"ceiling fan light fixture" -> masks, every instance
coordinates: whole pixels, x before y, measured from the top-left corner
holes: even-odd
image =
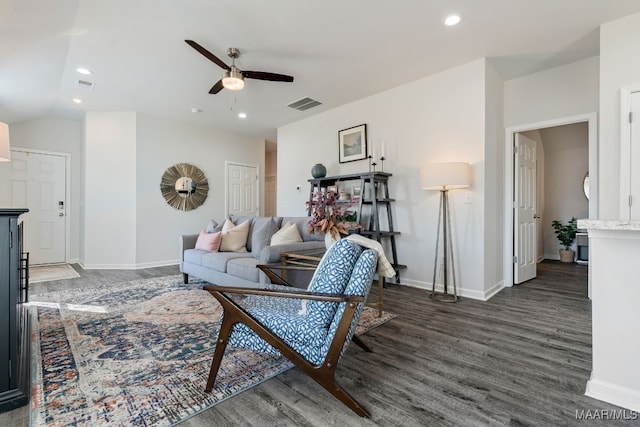
[[[244,87],[244,77],[240,71],[234,66],[230,71],[226,71],[222,79],[222,83],[225,88],[231,90],[242,90]]]

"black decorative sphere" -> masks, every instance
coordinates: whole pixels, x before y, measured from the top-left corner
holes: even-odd
[[[311,174],[313,178],[322,178],[326,176],[327,172],[327,170],[325,166],[320,163],[318,163],[313,166],[311,170]]]

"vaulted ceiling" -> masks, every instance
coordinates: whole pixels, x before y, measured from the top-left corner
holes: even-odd
[[[132,111],[212,126],[219,129],[275,139],[277,127],[482,57],[488,58],[505,80],[599,54],[599,24],[640,11],[639,0],[399,0],[395,1],[341,0],[306,1],[287,0],[0,0],[0,121],[14,123],[46,117],[80,119],[85,111]],[[223,90],[215,96],[207,93],[224,71],[186,44],[185,39],[195,40],[229,65],[228,47],[238,47],[242,53],[236,64],[242,69],[273,72],[295,76],[294,83],[247,80],[243,91]],[[285,106],[305,96],[320,101],[322,105],[303,112]],[[452,12],[462,14],[462,22],[454,27],[443,26],[443,18]],[[76,68],[85,66],[94,72],[89,77],[78,74]],[[96,83],[91,89],[78,84],[78,79]],[[238,118],[240,111],[248,114],[246,119]],[[73,103],[72,98],[81,98],[82,104]]]

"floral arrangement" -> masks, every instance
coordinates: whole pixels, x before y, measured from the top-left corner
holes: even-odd
[[[326,194],[319,192],[315,192],[311,201],[306,202],[307,207],[311,207],[311,218],[308,224],[308,229],[310,233],[317,232],[321,234],[330,233],[333,238],[339,238],[340,234],[348,235],[351,229],[362,227],[355,221],[357,214],[347,209],[351,206],[349,203],[338,203],[338,193],[334,191],[327,191]]]

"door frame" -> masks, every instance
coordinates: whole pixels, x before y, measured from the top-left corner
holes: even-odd
[[[588,122],[588,139],[590,190],[589,203],[589,218],[594,219],[598,218],[597,206],[598,202],[598,114],[594,112],[585,114],[514,126],[505,128],[505,151],[504,212],[503,246],[504,244],[503,274],[505,287],[512,287],[514,282],[513,262],[514,252],[513,244],[514,234],[514,214],[513,210],[514,196],[514,139],[515,133],[584,122]]]
[[[70,233],[71,229],[70,213],[72,204],[70,172],[71,168],[71,154],[67,153],[50,151],[38,149],[33,149],[18,147],[11,147],[10,150],[36,154],[57,156],[65,158],[65,202],[66,206],[65,213],[65,263],[70,263],[71,239]]]
[[[260,215],[261,210],[260,201],[260,196],[262,189],[262,183],[259,165],[239,162],[231,161],[226,160],[225,163],[225,218],[229,216],[229,207],[228,203],[229,197],[229,182],[228,178],[229,168],[230,165],[236,165],[238,166],[255,168],[257,178],[256,181],[256,206],[258,214],[256,215]]]

